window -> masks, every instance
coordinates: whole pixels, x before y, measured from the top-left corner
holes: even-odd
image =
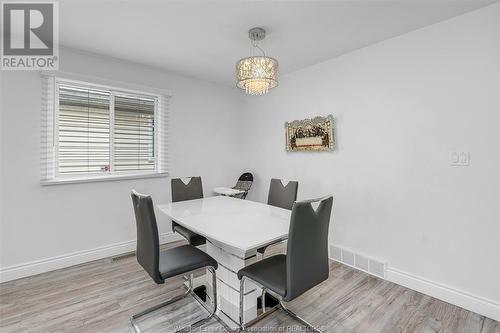
[[[92,84],[60,79],[52,77],[44,77],[44,89],[46,94],[43,105],[42,130],[42,181],[49,182],[80,179],[98,179],[145,175],[157,175],[166,173],[166,121],[167,97]]]

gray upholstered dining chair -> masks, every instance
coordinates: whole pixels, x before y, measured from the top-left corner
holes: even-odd
[[[213,309],[208,316],[193,323],[177,331],[189,330],[202,324],[213,317],[217,308],[216,275],[215,269],[218,267],[218,263],[206,253],[191,245],[184,245],[169,249],[160,251],[158,232],[152,198],[146,195],[140,194],[133,190],[131,194],[135,215],[137,234],[137,244],[136,253],[137,261],[157,284],[164,284],[166,279],[191,272],[198,269],[206,267],[212,273],[213,299]],[[183,294],[132,316],[130,320],[131,325],[135,332],[140,332],[137,322],[138,318],[175,302],[189,295],[194,296],[192,289],[192,283],[189,279],[189,286],[187,291]]]
[[[298,188],[298,181],[290,181],[284,186],[281,179],[271,179],[267,203],[270,205],[286,209],[291,210],[294,203],[296,201]]]
[[[268,199],[267,203],[270,205],[286,209],[291,210],[293,205],[297,198],[298,186],[298,181],[289,181],[285,187],[281,179],[271,179],[268,195]],[[264,256],[265,251],[267,247],[262,247],[256,251]]]
[[[191,177],[188,183],[186,185],[181,178],[175,178],[171,179],[172,202],[176,202],[197,199],[203,198],[203,192],[202,181],[201,177]],[[190,244],[194,246],[198,246],[202,245],[206,243],[206,239],[202,236],[197,234],[173,221],[172,222],[172,230],[178,233],[186,239]]]
[[[287,250],[287,254],[276,255],[264,259],[242,269],[237,273],[240,280],[240,327],[243,331],[248,325],[244,323],[243,312],[244,283],[247,278],[263,288],[262,299],[265,302],[265,294],[269,293],[279,299],[279,305],[289,315],[316,332],[320,331],[285,307],[284,302],[289,302],[320,283],[328,279],[329,273],[328,244],[328,232],[333,200],[333,196],[298,202],[293,205],[290,223]],[[260,316],[248,323],[249,326],[253,324],[273,311],[265,311],[265,304],[263,304],[264,312]],[[316,210],[312,207],[312,203],[320,201]]]

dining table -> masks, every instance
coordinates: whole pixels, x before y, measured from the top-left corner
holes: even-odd
[[[263,258],[256,250],[286,240],[288,236],[291,211],[263,203],[224,196],[214,196],[199,199],[176,202],[162,203],[156,206],[160,212],[182,226],[206,238],[206,244],[203,250],[215,259],[219,265],[216,270],[217,306],[217,315],[231,328],[237,328],[239,323],[240,285],[237,273],[240,269]],[[244,297],[244,319],[247,323],[258,316],[258,299],[261,295],[262,289],[248,280],[243,291]],[[201,279],[207,290],[207,295],[211,295],[212,287],[210,278]]]

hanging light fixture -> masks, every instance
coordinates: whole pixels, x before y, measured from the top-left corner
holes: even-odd
[[[252,56],[240,59],[236,64],[236,73],[237,87],[244,89],[247,94],[254,95],[262,95],[267,93],[271,89],[278,85],[278,62],[276,59],[266,56],[263,50],[258,46],[258,42],[265,38],[265,30],[257,27],[249,30],[248,33],[253,47],[257,48],[263,54],[258,56]]]

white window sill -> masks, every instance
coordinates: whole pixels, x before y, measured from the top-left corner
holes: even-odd
[[[99,176],[70,177],[72,178],[60,178],[48,180],[44,180],[39,183],[43,186],[71,184],[82,183],[114,181],[147,178],[157,178],[168,177],[168,173],[166,172],[161,173],[156,172],[152,173],[126,174]]]

